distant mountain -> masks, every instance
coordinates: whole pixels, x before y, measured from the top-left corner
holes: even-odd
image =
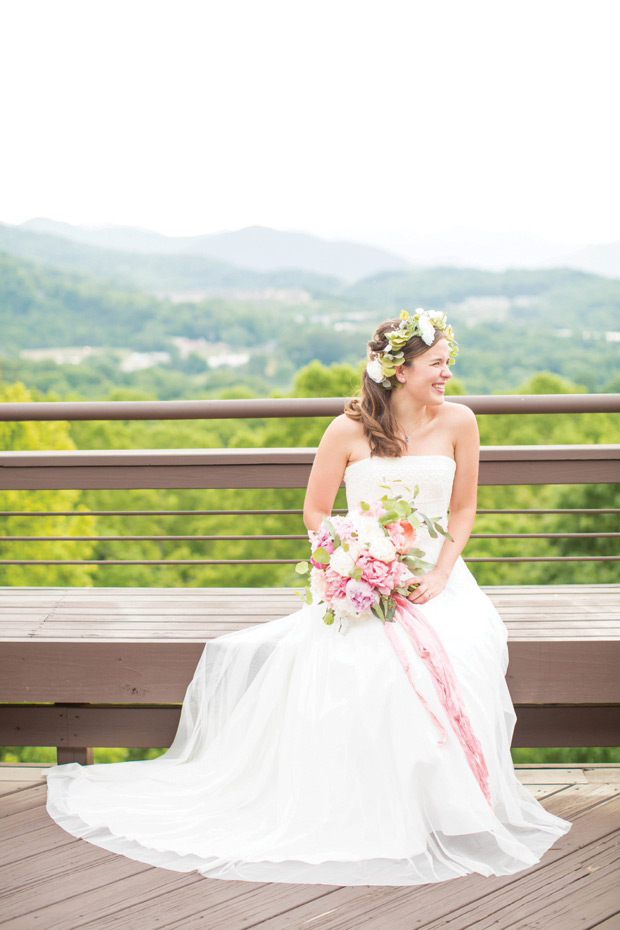
[[[302,270],[287,269],[262,273],[197,254],[166,254],[131,252],[101,248],[47,232],[35,232],[25,227],[0,224],[0,250],[18,257],[94,276],[123,287],[132,286],[161,295],[181,295],[208,296],[213,293],[235,292],[238,297],[241,291],[259,293],[272,289],[303,290],[320,296],[340,288],[339,279]],[[58,225],[50,221],[43,221],[47,227]]]
[[[450,227],[437,232],[420,233],[394,232],[384,232],[376,239],[384,247],[393,250],[406,257],[415,266],[443,266],[476,268],[486,270],[502,271],[512,268],[533,268],[541,266],[556,267],[567,264],[572,267],[579,267],[566,258],[567,246],[524,231],[505,231],[501,232],[463,227]]]
[[[49,234],[99,248],[136,253],[175,255],[198,255],[256,271],[265,272],[293,269],[301,270],[351,281],[385,270],[395,270],[409,267],[409,263],[402,257],[376,247],[345,241],[330,241],[304,233],[281,231],[261,226],[253,226],[238,230],[190,237],[170,237],[142,229],[112,226],[107,228],[91,229],[37,217],[20,225],[22,230]]]
[[[608,277],[620,278],[620,242],[614,242],[605,244],[594,245],[555,257],[553,264],[556,266],[561,264],[565,266],[576,268]],[[551,266],[551,261],[540,264],[546,267]]]
[[[504,273],[472,268],[436,267],[406,272],[385,272],[343,289],[339,296],[341,301],[363,310],[380,307],[396,316],[401,309],[413,310],[418,306],[447,312],[457,329],[464,323],[469,326],[480,322],[525,325],[534,329],[593,330],[602,338],[607,331],[618,331],[618,309],[620,305],[620,281],[607,278],[572,268],[507,269]]]

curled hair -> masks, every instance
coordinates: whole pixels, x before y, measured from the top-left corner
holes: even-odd
[[[347,403],[345,407],[345,414],[352,419],[360,422],[371,449],[371,455],[390,457],[398,457],[402,455],[406,447],[404,440],[397,435],[397,428],[391,408],[391,399],[393,392],[402,386],[395,376],[389,379],[392,384],[391,390],[372,380],[365,369],[362,375],[360,395]],[[385,333],[397,328],[400,322],[400,318],[385,321],[378,326],[372,338],[368,343],[369,353],[379,353],[390,347]],[[430,347],[419,335],[413,335],[402,348],[404,356],[403,367],[410,367],[415,358],[427,351]],[[431,345],[435,345],[445,335],[435,327],[435,337]]]

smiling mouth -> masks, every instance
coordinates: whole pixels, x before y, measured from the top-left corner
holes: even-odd
[[[443,383],[434,383],[432,386],[438,391],[443,394],[445,391],[445,382],[441,382]]]

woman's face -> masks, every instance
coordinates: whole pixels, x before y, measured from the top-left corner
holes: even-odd
[[[439,404],[443,403],[446,382],[453,376],[448,365],[449,357],[449,348],[446,339],[442,338],[436,343],[423,353],[415,357],[410,366],[404,366],[399,370],[404,379],[402,389],[420,404]]]

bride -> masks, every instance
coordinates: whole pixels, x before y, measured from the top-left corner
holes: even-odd
[[[307,603],[294,614],[222,635],[206,644],[186,694],[177,733],[170,749],[155,760],[84,766],[72,763],[49,769],[47,811],[63,829],[96,845],[155,866],[221,879],[348,885],[418,885],[476,873],[486,876],[511,874],[534,865],[572,823],[548,812],[517,780],[509,751],[516,718],[504,677],[508,661],[507,628],[461,558],[475,517],[479,442],[475,417],[468,407],[443,402],[457,346],[444,314],[420,311],[380,324],[371,341],[360,395],[328,427],[319,445],[306,492],[304,518],[308,530],[316,531],[344,480],[349,508],[383,497],[387,488],[420,488],[414,503],[424,514],[447,521],[448,539],[420,529],[416,543],[434,568],[416,576],[409,603],[428,647],[422,649],[404,625],[368,617],[343,628],[323,623],[325,604]]]

